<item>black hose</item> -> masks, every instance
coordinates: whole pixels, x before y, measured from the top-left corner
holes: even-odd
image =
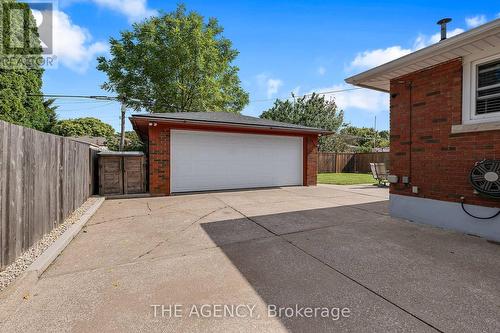
[[[465,213],[470,216],[476,219],[485,220],[493,219],[494,218],[500,215],[500,210],[495,214],[489,217],[479,217],[474,215],[467,211],[464,205],[464,200],[462,197],[461,206],[462,208]]]

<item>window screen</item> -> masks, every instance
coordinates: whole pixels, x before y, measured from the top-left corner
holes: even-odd
[[[477,82],[476,105],[476,114],[484,114],[496,112],[500,112],[500,60],[497,61],[477,66]]]

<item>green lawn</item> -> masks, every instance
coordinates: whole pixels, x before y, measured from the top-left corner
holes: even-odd
[[[375,184],[376,180],[372,176],[371,174],[342,173],[318,173],[318,183],[323,184],[345,185],[364,184]]]

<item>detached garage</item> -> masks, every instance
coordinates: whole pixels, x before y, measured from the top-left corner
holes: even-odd
[[[168,195],[172,193],[232,189],[300,185],[316,185],[317,159],[317,146],[318,136],[331,133],[321,129],[301,126],[224,112],[185,112],[181,113],[150,114],[135,115],[130,118],[134,128],[148,147],[149,190],[152,195]]]

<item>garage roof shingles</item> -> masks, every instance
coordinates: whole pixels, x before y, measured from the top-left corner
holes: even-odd
[[[318,128],[304,126],[286,123],[238,114],[226,112],[177,112],[175,113],[155,113],[134,115],[130,118],[143,118],[160,121],[160,120],[180,122],[197,123],[209,123],[225,125],[241,125],[253,127],[278,128],[282,129],[301,130],[308,132],[325,133],[330,133],[328,131]]]

